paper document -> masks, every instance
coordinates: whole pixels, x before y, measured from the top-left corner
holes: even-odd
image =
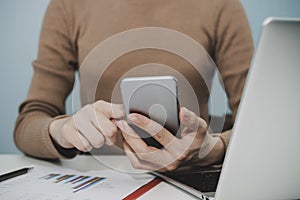
[[[0,183],[0,200],[49,200],[55,199],[58,200],[62,199],[67,200],[72,200],[109,199],[122,199],[153,179],[153,176],[146,174],[132,174],[124,173],[112,170],[105,170],[84,172],[53,166],[54,167],[34,166],[33,170],[24,175],[7,180]]]

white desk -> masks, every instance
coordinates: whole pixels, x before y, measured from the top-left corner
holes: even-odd
[[[93,170],[103,170],[109,167],[120,170],[124,171],[135,172],[142,172],[141,170],[137,170],[132,168],[126,156],[87,156],[79,155],[73,159],[67,160],[60,160],[56,162],[44,161],[32,158],[22,155],[18,155],[0,154],[0,174],[1,174],[18,169],[24,166],[33,165],[41,165],[46,166],[52,164],[63,167],[84,171]],[[143,195],[140,199],[146,200],[161,199],[180,199],[184,200],[195,199],[195,198],[180,190],[166,183],[163,182],[158,185]]]

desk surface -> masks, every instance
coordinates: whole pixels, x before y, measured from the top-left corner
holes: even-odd
[[[24,166],[33,165],[41,165],[46,166],[52,164],[63,167],[84,171],[95,170],[103,170],[109,168],[125,171],[133,173],[140,173],[144,171],[133,169],[131,166],[129,161],[126,156],[88,156],[80,155],[74,158],[69,160],[47,161],[40,160],[21,155],[4,154],[0,154],[0,174],[15,170],[20,168]],[[158,185],[143,195],[140,199],[146,200],[149,199],[166,199],[166,197],[173,199],[182,199],[187,200],[195,198],[182,191],[168,184],[163,182]]]

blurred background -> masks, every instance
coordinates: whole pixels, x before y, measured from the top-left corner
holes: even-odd
[[[18,105],[25,99],[33,72],[31,64],[33,60],[37,57],[39,34],[44,14],[50,0],[0,0],[0,67],[1,71],[0,76],[0,153],[20,153],[14,144],[13,137],[13,131],[14,125],[18,112]],[[255,45],[257,45],[262,23],[265,18],[270,16],[287,17],[296,17],[300,18],[300,0],[241,0],[249,20]],[[227,101],[224,97],[224,91],[218,82],[217,76],[215,76],[210,104],[210,113],[213,115],[222,115],[230,111],[227,105]],[[72,113],[72,107],[71,98],[68,98],[67,107],[67,112]]]

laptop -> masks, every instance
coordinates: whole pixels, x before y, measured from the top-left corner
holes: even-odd
[[[199,191],[199,185],[203,179],[187,183],[184,179],[180,179],[179,175],[172,177],[165,174],[156,174],[168,182],[201,199],[227,200],[236,199],[241,200],[294,199],[300,199],[300,19],[282,18],[269,18],[264,21],[258,46],[248,75],[233,132],[224,162],[222,170],[220,174],[216,173],[219,179],[214,197],[209,197],[201,191]]]

